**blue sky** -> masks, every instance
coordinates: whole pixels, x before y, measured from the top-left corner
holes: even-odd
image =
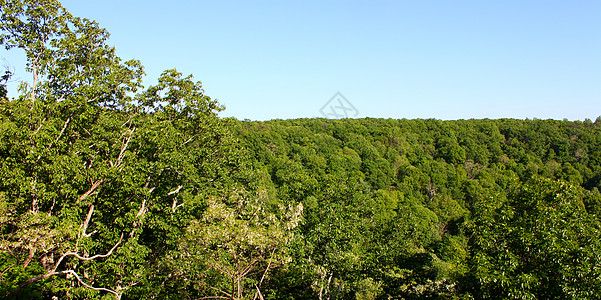
[[[260,1],[162,1],[64,0],[63,5],[75,15],[96,20],[111,33],[111,40],[121,57],[139,59],[146,68],[146,84],[152,84],[164,69],[174,68],[201,81],[207,94],[227,107],[222,116],[256,120],[321,117],[320,109],[339,91],[359,112],[358,117],[463,119],[476,118],[514,118],[595,119],[601,112],[601,1]]]

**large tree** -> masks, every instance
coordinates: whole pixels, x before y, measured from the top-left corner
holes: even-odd
[[[28,69],[32,76],[31,82],[21,84],[19,97],[0,100],[0,283],[0,296],[31,297],[54,294],[70,297],[86,298],[112,294],[118,297],[127,294],[139,297],[150,290],[149,281],[156,280],[158,263],[166,253],[177,248],[176,242],[193,218],[199,218],[206,199],[224,187],[238,163],[233,140],[216,114],[222,108],[216,101],[205,95],[200,83],[173,70],[164,71],[157,84],[138,94],[143,73],[138,61],[122,61],[107,43],[108,33],[93,21],[72,16],[55,0],[12,0],[1,2],[0,43],[8,49],[25,51]]]

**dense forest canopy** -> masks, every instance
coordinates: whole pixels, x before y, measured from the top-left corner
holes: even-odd
[[[306,119],[257,122],[218,118],[222,106],[204,93],[201,83],[174,70],[165,70],[154,86],[142,87],[143,68],[139,61],[122,61],[106,42],[109,34],[94,21],[73,16],[54,0],[1,0],[0,42],[7,50],[24,52],[32,80],[22,84],[18,96],[9,99],[5,84],[12,77],[9,71],[0,80],[0,297],[19,299],[298,299],[508,299],[595,299],[601,296],[601,117],[595,121],[519,120],[478,120]]]

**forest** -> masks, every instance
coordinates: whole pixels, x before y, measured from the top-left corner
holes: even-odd
[[[434,119],[308,119],[253,121],[218,117],[224,106],[205,94],[201,82],[174,69],[164,71],[155,85],[143,87],[144,68],[138,60],[123,61],[108,43],[109,33],[93,20],[73,16],[55,0],[0,0],[0,44],[9,51],[22,51],[31,80],[20,84],[17,96],[9,95],[10,69],[0,77],[0,299],[597,299],[601,298],[601,119],[580,121],[528,119],[480,119],[445,121]]]

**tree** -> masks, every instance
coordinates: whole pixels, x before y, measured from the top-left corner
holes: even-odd
[[[108,292],[117,297],[137,295],[142,298],[149,294],[149,282],[165,280],[148,275],[156,272],[161,256],[176,248],[176,242],[193,219],[201,215],[203,195],[218,194],[236,168],[240,156],[232,155],[235,148],[223,121],[215,115],[222,108],[204,93],[200,83],[173,70],[165,71],[157,85],[137,95],[143,73],[138,61],[123,62],[106,43],[109,34],[94,21],[73,17],[57,1],[45,0],[1,1],[0,41],[5,48],[25,50],[28,70],[32,73],[32,82],[21,86],[22,94],[11,101],[0,100],[0,264],[1,271],[0,295],[35,298],[57,295],[68,298],[97,298]]]
[[[0,101],[4,101],[8,100],[8,91],[6,85],[6,84],[9,80],[11,78],[12,74],[9,70],[6,70],[4,74],[1,76],[0,77]]]
[[[187,287],[197,291],[201,299],[263,299],[262,286],[267,280],[272,269],[282,266],[291,260],[286,249],[293,237],[293,231],[299,223],[302,212],[302,205],[284,207],[280,204],[273,207],[266,205],[266,191],[260,189],[254,196],[243,190],[233,189],[226,197],[209,197],[207,204],[207,209],[199,220],[193,221],[179,241],[179,246],[166,261],[180,287]]]
[[[487,298],[536,299],[544,298],[549,299],[588,299],[600,293],[601,263],[598,256],[601,246],[599,242],[601,226],[595,217],[587,213],[584,207],[582,189],[569,183],[540,178],[536,178],[522,186],[510,196],[507,202],[489,214],[475,217],[475,226],[481,227],[473,232],[470,248],[474,249],[470,261],[477,284],[473,291],[475,296]]]
[[[139,62],[132,60],[124,62],[115,54],[115,49],[106,44],[109,34],[94,21],[73,16],[62,7],[58,1],[50,0],[3,0],[2,11],[0,22],[0,41],[7,50],[18,48],[25,52],[27,59],[26,70],[32,73],[32,82],[21,87],[22,91],[27,94],[32,102],[37,100],[47,103],[64,101],[80,108],[83,103],[100,104],[110,107],[124,106],[130,99],[128,93],[135,92],[140,86],[143,71]]]

